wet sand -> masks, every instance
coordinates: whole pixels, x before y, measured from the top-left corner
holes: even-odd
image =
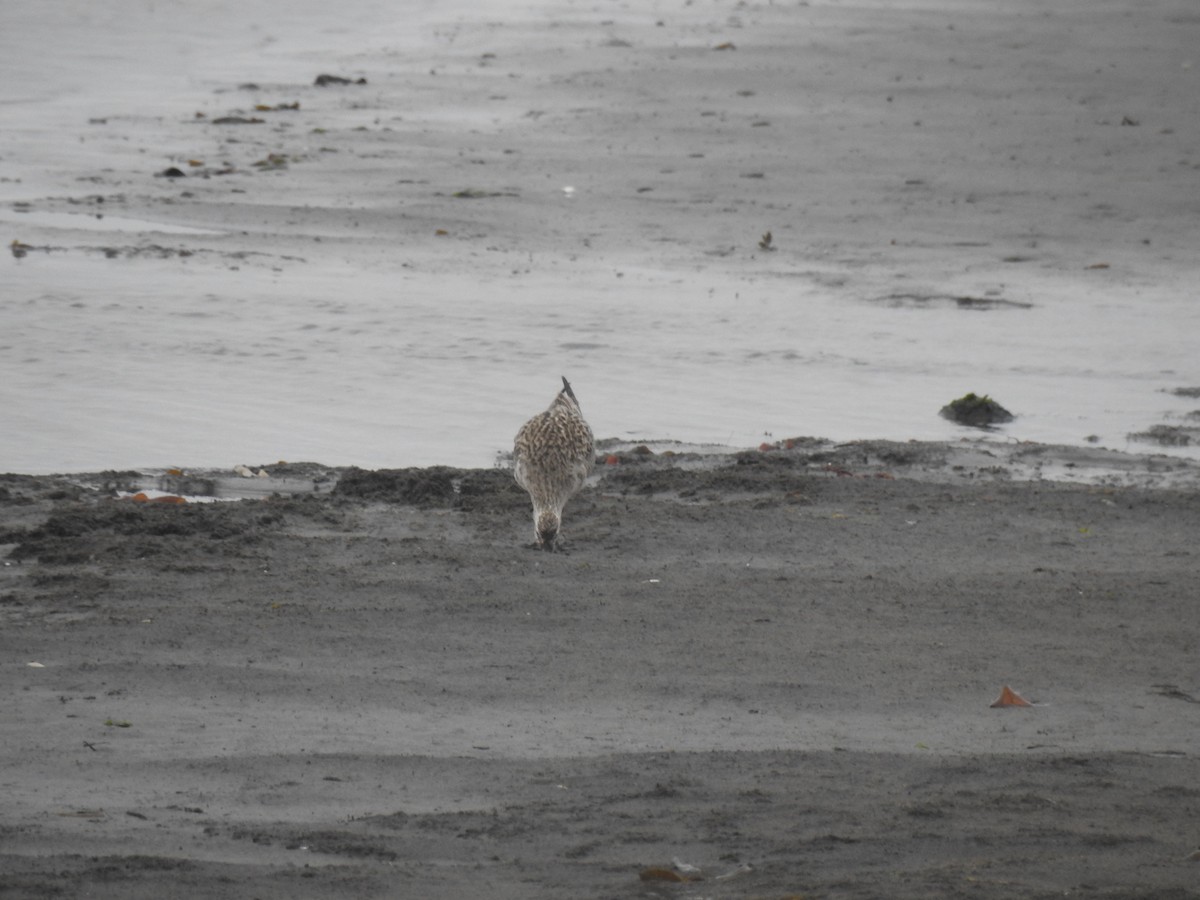
[[[1194,617],[1200,473],[1191,462],[1030,445],[848,444],[798,440],[788,449],[706,457],[620,450],[565,511],[566,553],[534,551],[527,500],[504,470],[345,470],[316,465],[269,466],[252,499],[205,503],[138,502],[127,495],[145,486],[237,485],[234,473],[0,476],[0,645],[4,667],[0,894],[7,897],[664,897],[1195,896],[1200,702]],[[642,880],[676,858],[701,869],[702,882]],[[991,708],[1004,684],[1033,703],[1029,708]],[[1049,467],[1081,482],[1036,480]]]
[[[710,456],[641,454],[626,445],[565,512],[566,554],[534,552],[527,499],[501,469],[356,470],[315,464],[267,465],[263,480],[221,472],[0,476],[0,897],[386,898],[1191,897],[1200,881],[1200,671],[1195,622],[1200,476],[1188,460],[1029,444],[798,442],[789,449]],[[1012,434],[1073,428],[1080,403],[1106,408],[1095,381],[1123,363],[1120,318],[1066,383],[1052,378],[1061,341],[1028,312],[1160,309],[1149,301],[1195,294],[1196,15],[1185,1],[1132,10],[1119,3],[760,5],[693,3],[661,11],[545,6],[505,21],[445,23],[430,48],[326,53],[317,28],[300,47],[229,25],[201,5],[158,10],[155,28],[206,27],[212,46],[192,90],[140,106],[73,110],[74,130],[6,134],[6,163],[46,160],[9,207],[11,271],[26,293],[3,310],[29,363],[4,378],[9,460],[77,449],[123,460],[177,461],[176,435],[202,460],[221,454],[420,462],[436,436],[485,459],[570,375],[598,435],[649,436],[630,408],[674,437],[743,403],[708,390],[727,370],[703,360],[663,390],[654,364],[681,308],[648,302],[681,294],[743,358],[766,350],[749,427],[871,434],[871,410],[846,398],[888,340],[861,309],[951,310],[977,324],[946,332],[973,381],[979,348],[1036,359]],[[285,329],[349,335],[338,291],[364,294],[373,329],[392,322],[391,296],[433,284],[427,314],[484,340],[448,345],[452,378],[404,368],[367,338],[328,345],[307,393],[290,380],[298,362],[272,343]],[[847,334],[845,386],[809,378],[772,317],[704,302],[714,285],[734,296],[821,297],[820,314],[796,313],[817,354]],[[1160,425],[1168,403],[1195,442],[1191,408],[1195,373],[1182,365],[1147,379],[1132,371],[1121,403],[1147,412],[1127,432]],[[545,322],[553,357],[494,376],[513,348],[496,339],[494,310],[453,306],[483,285],[504,314]],[[926,438],[942,403],[981,384],[942,384],[881,401]],[[544,313],[564,296],[595,322],[648,340],[585,343]],[[1129,348],[1134,358],[1192,359],[1187,321],[1170,342]],[[178,504],[128,499],[145,489],[246,499]],[[701,869],[702,881],[642,880],[677,858]],[[257,318],[239,318],[241,296],[279,297]],[[119,337],[110,356],[86,357],[102,328]],[[214,363],[181,371],[180,353],[199,347]],[[1005,684],[1033,705],[991,708]],[[328,68],[368,84],[314,86]],[[82,377],[62,376],[65,357],[94,359]],[[845,307],[839,328],[820,331],[831,304]],[[199,382],[213,389],[206,403],[182,401]]]
[[[10,253],[0,311],[11,356],[0,391],[12,427],[0,430],[0,468],[35,473],[310,458],[374,468],[414,465],[488,466],[561,373],[575,381],[596,434],[755,446],[763,433],[935,440],[957,437],[936,411],[968,391],[990,394],[1018,415],[1008,433],[1021,440],[1128,448],[1132,435],[1167,430],[1142,448],[1196,457],[1195,389],[1197,170],[1200,165],[1200,23],[1189,0],[1157,0],[1134,11],[1112,0],[892,3],[679,2],[654,8],[503,2],[484,15],[429,1],[407,22],[403,3],[303,0],[282,17],[268,0],[243,0],[218,14],[207,6],[111,0],[103,17],[81,7],[75,76],[104,87],[75,104],[20,103],[27,126],[0,131],[0,188],[22,202],[0,203]],[[128,62],[178,44],[159,90],[129,96]],[[66,18],[25,3],[12,12],[43,27],[21,47],[58,46]],[[40,55],[18,68],[34,97],[45,68]],[[111,77],[93,75],[92,53],[117,55]],[[318,73],[340,74],[353,84],[315,86]]]

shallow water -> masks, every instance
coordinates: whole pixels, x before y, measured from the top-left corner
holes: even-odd
[[[149,466],[225,465],[306,459],[374,467],[435,464],[490,465],[526,416],[547,404],[567,374],[599,437],[671,439],[742,446],[802,434],[833,438],[954,439],[969,432],[937,417],[938,406],[969,389],[988,391],[1021,415],[1002,438],[1078,444],[1094,433],[1105,446],[1127,447],[1124,434],[1189,403],[1166,393],[1190,363],[1190,340],[1177,329],[1163,329],[1146,307],[1110,309],[1089,317],[1086,300],[1066,298],[1025,311],[996,313],[841,305],[815,292],[761,285],[696,283],[651,272],[626,272],[619,285],[576,286],[571,313],[559,310],[557,288],[518,277],[489,280],[307,266],[279,272],[246,267],[232,271],[168,260],[50,257],[10,262],[3,312],[4,406],[10,426],[0,437],[1,469],[34,472]]]
[[[792,436],[952,440],[970,433],[937,417],[941,405],[969,391],[990,394],[1019,416],[995,438],[1152,450],[1196,458],[1200,447],[1158,448],[1126,437],[1156,424],[1182,424],[1200,402],[1168,392],[1200,383],[1195,338],[1200,332],[1200,304],[1174,271],[1161,281],[1103,287],[1023,268],[993,293],[1015,303],[987,310],[960,308],[953,296],[834,292],[807,276],[583,258],[461,268],[411,266],[369,251],[324,251],[308,242],[297,256],[179,254],[175,237],[233,234],[238,229],[84,211],[21,211],[20,203],[89,191],[78,172],[122,172],[147,151],[138,144],[181,110],[221,108],[215,92],[245,78],[293,80],[333,61],[444,44],[453,39],[454,7],[360,3],[354,16],[332,15],[324,3],[301,4],[281,18],[268,3],[216,8],[126,0],[104,15],[93,8],[24,4],[1,47],[17,75],[4,83],[0,225],[15,239],[50,250],[5,257],[0,298],[0,470],[36,473],[135,467],[257,465],[285,458],[374,467],[441,464],[487,466],[508,449],[519,423],[549,403],[563,374],[570,378],[598,437],[669,439],[743,447]],[[71,143],[55,137],[93,115],[124,116],[124,127]],[[48,72],[36,65],[38,35],[62,42],[62,65]],[[589,195],[553,184],[546,193],[587,213]],[[378,30],[360,24],[407,17],[414,27]],[[477,124],[477,112],[463,110],[463,128]],[[103,250],[125,236],[122,253]],[[490,4],[496,14],[522,6]]]
[[[150,233],[168,235],[212,235],[222,233],[213,229],[191,227],[176,224],[151,222],[118,215],[107,215],[98,212],[84,213],[52,212],[41,210],[18,211],[0,210],[0,223],[17,234],[30,226],[68,231],[85,231],[127,233]]]

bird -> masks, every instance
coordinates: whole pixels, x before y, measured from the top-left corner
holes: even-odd
[[[515,480],[529,493],[532,503],[535,534],[538,548],[548,551],[558,549],[562,511],[568,500],[578,492],[595,465],[595,443],[592,431],[585,419],[569,382],[563,377],[563,386],[547,409],[528,420],[516,435],[513,454]]]

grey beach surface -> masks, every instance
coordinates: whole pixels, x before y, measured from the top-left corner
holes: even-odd
[[[530,549],[527,497],[504,469],[349,470],[310,464],[257,466],[245,499],[210,502],[144,487],[237,488],[234,473],[108,473],[86,476],[0,476],[0,657],[5,675],[0,748],[0,896],[11,897],[903,897],[1195,897],[1200,715],[1195,616],[1200,469],[1186,460],[1034,445],[795,441],[771,449],[724,455],[602,444],[599,471],[566,509],[567,553]],[[1004,685],[1033,705],[993,708]]]
[[[1196,611],[1200,511],[1194,354],[1199,19],[1190,0],[973,3],[738,3],[497,5],[480,21],[464,5],[316,4],[163,5],[126,0],[71,16],[48,4],[13,4],[0,43],[12,71],[0,148],[6,259],[3,467],[29,472],[243,458],[245,471],[144,470],[0,478],[0,898],[760,898],[1182,898],[1200,895],[1200,671]],[[922,437],[922,443],[778,441],[745,453],[602,442],[596,473],[565,508],[563,553],[530,549],[530,499],[492,459],[562,373],[574,380],[596,433],[747,443],[761,432]],[[1006,433],[1043,443],[961,441],[936,410],[968,390],[996,396],[1018,417]],[[993,708],[1006,686],[1032,705]],[[360,464],[265,463],[282,455]],[[1133,439],[1166,455],[1114,453]],[[383,469],[397,461],[477,466]]]

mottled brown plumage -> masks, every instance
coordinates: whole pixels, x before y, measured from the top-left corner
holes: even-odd
[[[572,496],[579,491],[595,464],[595,447],[593,434],[583,415],[570,385],[564,377],[563,387],[548,408],[525,423],[516,436],[514,448],[514,473],[516,480],[529,494],[532,500],[536,539],[541,549],[552,550],[556,548],[563,507]]]

